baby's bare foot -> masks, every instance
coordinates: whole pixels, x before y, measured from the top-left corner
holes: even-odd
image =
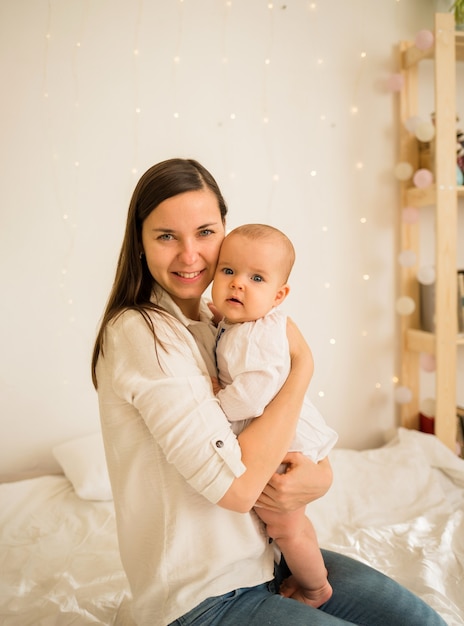
[[[300,586],[292,575],[290,577],[284,580],[280,586],[279,593],[285,597],[291,598],[315,608],[319,607],[330,599],[333,593],[330,583],[327,580],[319,589],[307,589]]]

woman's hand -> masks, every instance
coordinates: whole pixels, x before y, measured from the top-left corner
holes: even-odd
[[[288,512],[301,507],[323,496],[331,486],[333,476],[331,466],[327,457],[316,464],[299,452],[290,452],[283,458],[283,463],[287,464],[287,470],[285,474],[274,474],[264,489],[256,503],[256,506],[265,508],[270,510]]]

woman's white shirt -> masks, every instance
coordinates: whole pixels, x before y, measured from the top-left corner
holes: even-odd
[[[139,625],[165,626],[196,606],[207,597],[219,595],[237,588],[251,586],[270,580],[273,575],[273,553],[262,524],[254,513],[240,514],[221,508],[216,504],[226,492],[234,479],[245,471],[238,442],[212,391],[210,375],[214,375],[214,328],[210,323],[209,309],[203,304],[200,323],[187,319],[165,291],[157,289],[156,302],[176,318],[175,328],[161,314],[152,314],[157,334],[166,346],[166,350],[154,344],[153,336],[141,315],[135,311],[127,310],[106,328],[104,340],[104,357],[100,357],[97,367],[98,391],[102,429],[115,506],[121,557],[132,590],[134,619]]]

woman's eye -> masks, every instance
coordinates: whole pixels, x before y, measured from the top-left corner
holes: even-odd
[[[213,232],[213,231],[209,229],[205,229],[199,232],[200,236],[203,237],[211,235]]]
[[[166,233],[159,236],[158,239],[162,241],[169,241],[173,239],[173,235],[168,233]]]

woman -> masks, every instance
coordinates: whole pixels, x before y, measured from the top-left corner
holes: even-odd
[[[323,552],[334,596],[318,610],[278,594],[279,583],[290,574],[283,560],[274,568],[274,551],[252,507],[257,505],[275,510],[291,510],[324,494],[332,478],[327,460],[315,465],[297,453],[286,456],[312,372],[312,355],[297,328],[290,322],[288,332],[293,367],[285,385],[261,415],[236,438],[212,391],[211,377],[215,377],[214,336],[210,313],[201,296],[213,277],[225,226],[226,204],[212,175],[194,160],[172,159],[153,166],[141,178],[132,197],[115,280],[96,341],[92,366],[93,381],[98,391],[102,429],[114,498],[121,556],[133,596],[133,614],[137,624],[156,626],[179,625],[322,625],[352,623],[381,626],[407,622],[411,626],[445,624],[429,607],[392,581],[373,570],[338,554]],[[290,469],[283,477],[273,473],[284,457]]]

